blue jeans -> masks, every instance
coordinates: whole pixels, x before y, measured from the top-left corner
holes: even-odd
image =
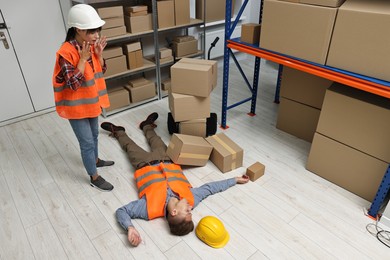
[[[80,148],[82,160],[85,168],[87,172],[90,176],[97,174],[96,161],[98,157],[98,117],[93,118],[77,119],[70,119],[69,121],[74,132],[78,140]]]

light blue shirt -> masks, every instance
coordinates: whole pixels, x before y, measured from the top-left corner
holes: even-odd
[[[129,226],[133,226],[131,219],[140,219],[149,220],[147,210],[146,199],[144,195],[142,198],[132,202],[116,210],[116,214],[117,220],[122,227],[126,230]],[[213,194],[224,191],[229,188],[236,184],[235,177],[230,179],[224,180],[207,183],[197,188],[191,188],[191,191],[194,197],[194,208],[204,199]],[[164,208],[164,212],[166,216],[166,206],[168,202],[171,197],[178,197],[168,186],[167,192],[167,196]]]

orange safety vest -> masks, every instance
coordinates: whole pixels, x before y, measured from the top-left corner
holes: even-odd
[[[167,188],[170,187],[172,191],[179,195],[179,199],[186,198],[190,206],[194,206],[194,197],[190,189],[192,186],[184,175],[180,166],[176,164],[167,164],[161,163],[158,165],[141,167],[143,168],[136,170],[134,174],[140,198],[145,195],[146,197],[148,215],[149,219],[152,219],[164,216],[164,211],[167,194]]]
[[[91,55],[92,59],[93,69],[88,62],[85,63],[85,68],[84,73],[85,81],[79,89],[73,90],[68,86],[67,86],[65,81],[61,83],[56,83],[56,76],[62,71],[58,61],[60,56],[61,56],[76,67],[80,58],[79,54],[76,48],[68,42],[65,42],[56,54],[56,62],[52,80],[53,84],[56,109],[59,116],[68,119],[74,119],[91,118],[99,116],[101,113],[101,108],[106,108],[110,106],[106,85],[103,75],[102,68],[96,55]]]

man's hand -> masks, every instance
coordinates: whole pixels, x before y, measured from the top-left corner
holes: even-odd
[[[130,226],[129,228],[128,226],[128,240],[132,246],[138,246],[142,241],[141,237],[138,232],[134,227]]]
[[[249,181],[249,177],[246,175],[242,175],[244,176],[235,177],[237,185],[238,184],[244,184],[248,182]]]

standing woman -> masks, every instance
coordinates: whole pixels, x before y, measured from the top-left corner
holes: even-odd
[[[105,23],[99,16],[94,8],[89,5],[83,4],[77,4],[70,9],[68,16],[68,24],[69,28],[67,34],[66,39],[56,54],[56,62],[53,75],[53,82],[56,110],[60,117],[68,119],[79,143],[83,164],[90,178],[90,185],[104,191],[111,191],[114,187],[97,173],[97,167],[109,166],[115,163],[112,161],[105,161],[98,158],[98,117],[101,113],[101,109],[109,107],[110,105],[103,74],[106,70],[106,65],[102,55],[103,50],[107,44],[105,36],[100,37],[100,32],[102,27]]]

